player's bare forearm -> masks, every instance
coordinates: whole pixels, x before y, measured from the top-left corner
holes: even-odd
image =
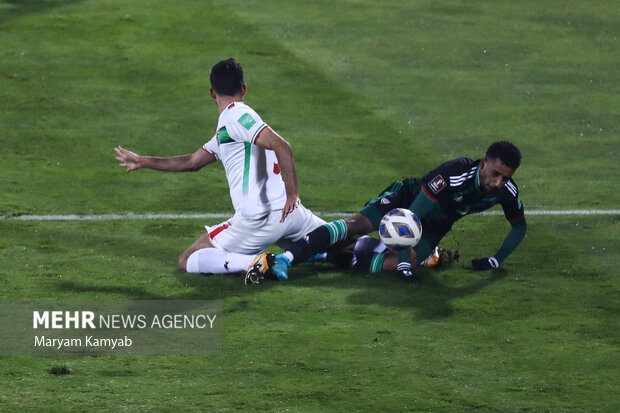
[[[296,208],[299,201],[298,192],[297,174],[292,151],[290,144],[269,127],[268,127],[261,132],[256,142],[257,145],[266,149],[273,150],[278,160],[279,167],[284,181],[287,197],[287,201],[283,209],[281,222]]]
[[[281,221],[282,223],[288,215],[296,208],[299,202],[297,179],[296,170],[291,149],[289,144],[285,142],[286,146],[282,148],[282,152],[279,155],[277,150],[276,154],[284,182],[287,197],[287,201],[283,209]]]
[[[114,149],[117,154],[116,160],[120,162],[119,166],[126,168],[128,172],[138,169],[143,168],[172,172],[185,172],[198,170],[209,163],[214,162],[216,157],[200,148],[194,153],[185,155],[166,157],[142,156],[118,146]]]
[[[156,170],[172,172],[184,172],[197,170],[191,161],[191,155],[179,155],[181,156],[163,157],[159,157],[147,156],[143,157],[143,167]]]
[[[296,168],[292,156],[292,151],[289,156],[278,157],[278,161],[284,182],[285,186],[286,193],[289,200],[295,200],[295,203],[298,198],[298,188]],[[290,146],[289,149],[290,152]]]

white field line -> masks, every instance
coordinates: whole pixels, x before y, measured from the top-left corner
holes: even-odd
[[[147,220],[170,219],[226,219],[232,217],[232,212],[226,213],[184,214],[135,214],[131,213],[123,214],[83,215],[74,214],[62,215],[32,215],[0,216],[0,220],[27,221],[106,221],[129,220]],[[539,215],[550,216],[602,215],[620,215],[620,210],[596,210],[583,209],[579,210],[526,210],[526,215],[533,216]],[[315,212],[316,215],[326,218],[344,218],[352,215],[352,212]],[[488,211],[479,215],[503,215],[502,211]]]

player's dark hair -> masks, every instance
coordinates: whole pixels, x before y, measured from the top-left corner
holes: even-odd
[[[210,80],[211,86],[218,95],[234,96],[242,92],[244,81],[243,69],[239,63],[234,58],[228,58],[230,59],[222,60],[213,66],[210,75]]]
[[[485,157],[488,159],[500,159],[504,165],[508,166],[509,168],[516,169],[520,166],[521,158],[521,154],[519,150],[515,145],[510,142],[506,141],[497,141],[492,144],[488,149]]]

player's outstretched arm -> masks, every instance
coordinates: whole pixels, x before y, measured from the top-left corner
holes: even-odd
[[[527,229],[527,224],[524,216],[520,219],[511,222],[511,229],[509,233],[506,237],[500,249],[495,254],[493,257],[479,257],[472,260],[472,264],[475,270],[481,271],[498,268],[503,261],[516,249],[525,236]]]
[[[142,156],[118,146],[113,149],[117,155],[115,159],[119,161],[119,166],[126,168],[127,172],[142,168],[173,172],[179,172],[196,171],[210,163],[217,161],[214,155],[200,148],[195,153],[184,155],[168,157],[164,157]]]
[[[262,148],[273,150],[275,152],[282,175],[284,180],[287,197],[287,201],[283,209],[281,221],[282,223],[290,213],[296,208],[299,201],[297,179],[296,169],[290,144],[269,127],[267,127],[261,133],[255,143]]]

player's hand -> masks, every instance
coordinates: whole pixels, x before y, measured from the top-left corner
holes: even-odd
[[[129,172],[133,170],[141,168],[142,166],[140,162],[141,160],[139,155],[133,152],[129,151],[125,149],[120,146],[114,148],[114,150],[118,155],[115,159],[120,162],[119,166],[126,167],[126,171]]]
[[[283,223],[288,215],[297,207],[300,202],[299,197],[295,196],[293,197],[288,197],[284,207],[282,210],[282,216],[280,222]]]
[[[422,283],[422,280],[414,274],[413,273],[411,269],[400,269],[402,270],[397,270],[397,274],[400,279],[406,282]]]
[[[499,263],[495,257],[480,257],[472,259],[472,264],[475,270],[480,271],[494,269],[499,267]]]

